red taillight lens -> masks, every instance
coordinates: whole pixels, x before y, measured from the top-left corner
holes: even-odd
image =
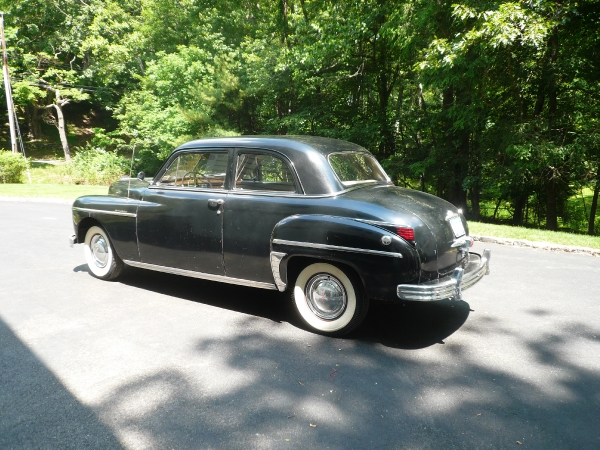
[[[397,230],[398,235],[405,239],[409,241],[414,241],[415,237],[414,233],[414,229],[407,227],[398,227]]]

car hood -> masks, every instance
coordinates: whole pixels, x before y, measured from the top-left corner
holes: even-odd
[[[454,205],[438,197],[423,192],[391,185],[376,185],[350,191],[343,195],[345,199],[369,204],[369,216],[385,223],[408,226],[413,228],[415,232],[415,242],[421,259],[422,281],[443,276],[455,268],[462,257],[457,249],[451,246],[457,241],[448,219],[453,216],[459,215],[468,236],[468,228],[463,216]]]

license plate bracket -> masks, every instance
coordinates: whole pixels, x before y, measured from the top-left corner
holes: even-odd
[[[458,238],[464,236],[466,233],[464,226],[460,217],[458,216],[454,216],[448,219],[448,220],[453,231],[455,237]]]

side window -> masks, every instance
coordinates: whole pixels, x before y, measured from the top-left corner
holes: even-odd
[[[190,188],[204,188],[223,189],[224,186],[229,154],[226,152],[195,152],[182,154],[175,159],[164,173],[157,185],[162,186],[168,186]]]
[[[285,162],[278,157],[269,154],[247,153],[239,153],[236,168],[236,183],[235,188],[239,190],[253,190],[283,192],[297,192],[295,180],[290,170]]]

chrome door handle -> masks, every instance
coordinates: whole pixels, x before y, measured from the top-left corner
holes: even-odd
[[[217,208],[217,215],[220,215],[222,211],[222,205],[223,205],[225,201],[222,199],[209,199],[208,202],[209,207],[212,208]]]
[[[208,205],[211,207],[217,207],[223,205],[225,201],[222,199],[209,199],[208,201]]]

